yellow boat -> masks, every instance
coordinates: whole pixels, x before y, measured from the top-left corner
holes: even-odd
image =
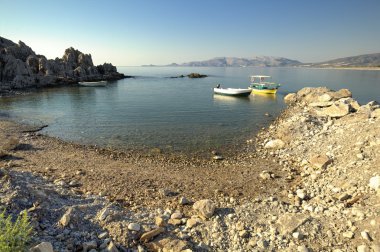
[[[250,76],[251,83],[249,87],[252,91],[253,93],[262,94],[276,94],[277,91],[280,86],[280,84],[275,83],[266,81],[264,80],[271,78],[271,76],[259,75],[253,75],[255,76]]]

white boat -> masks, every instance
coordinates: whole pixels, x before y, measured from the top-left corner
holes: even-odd
[[[219,95],[236,96],[248,96],[251,94],[252,90],[252,89],[231,88],[222,88],[218,85],[219,87],[214,88],[214,93]]]
[[[98,81],[94,82],[78,82],[78,84],[82,86],[93,87],[103,87],[107,85],[107,81]]]

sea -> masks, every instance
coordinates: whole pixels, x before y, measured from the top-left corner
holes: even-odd
[[[331,69],[248,67],[118,67],[118,71],[135,77],[110,82],[104,87],[86,87],[77,85],[42,89],[20,96],[0,98],[0,116],[11,118],[21,122],[38,125],[47,124],[41,133],[77,143],[124,150],[147,150],[158,149],[163,152],[186,153],[195,153],[213,150],[230,150],[245,144],[246,140],[252,139],[259,130],[265,129],[281,112],[286,106],[283,101],[285,95],[305,87],[318,87],[323,86],[335,90],[346,88],[352,91],[354,98],[362,105],[374,100],[380,101],[380,71]],[[213,87],[220,83],[222,87],[244,88],[249,87],[249,75],[271,75],[273,82],[280,83],[281,87],[276,95],[251,95],[246,98],[230,97],[213,94]],[[172,77],[194,73],[207,74],[209,77],[196,79]]]

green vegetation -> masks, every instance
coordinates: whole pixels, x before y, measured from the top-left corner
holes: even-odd
[[[4,210],[0,215],[0,252],[17,252],[26,251],[26,245],[30,238],[32,230],[27,213],[28,212],[24,211],[18,217],[14,223],[10,215],[6,216]]]

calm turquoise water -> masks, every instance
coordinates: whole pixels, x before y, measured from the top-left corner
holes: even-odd
[[[296,91],[305,86],[315,87],[326,86],[332,89],[349,88],[359,102],[364,103],[373,100],[380,100],[380,71],[327,70],[319,69],[277,68],[220,68],[144,67],[118,67],[119,72],[138,77],[112,82],[106,87],[85,87],[77,86],[45,89],[28,95],[10,98],[0,98],[0,113],[21,119],[27,122],[49,124],[43,132],[49,135],[81,143],[122,148],[144,149],[157,147],[169,151],[183,151],[187,152],[226,148],[243,142],[253,136],[258,129],[268,124],[273,117],[264,116],[266,112],[276,117],[284,107],[283,98],[287,93]],[[273,80],[282,84],[277,96],[262,96],[252,95],[248,98],[238,98],[213,95],[212,89],[218,82],[227,87],[248,87],[251,74],[263,74],[272,76]],[[167,77],[190,73],[195,72],[210,75],[203,79],[192,79],[184,78],[172,79]]]

